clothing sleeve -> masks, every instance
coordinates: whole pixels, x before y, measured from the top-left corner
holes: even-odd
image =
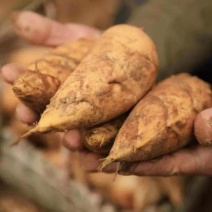
[[[160,68],[158,79],[160,80],[172,74],[183,72],[191,72],[196,67],[200,65],[211,56],[212,50],[212,0],[150,0],[138,6],[137,6],[127,23],[139,26],[152,38],[156,45],[159,56]]]

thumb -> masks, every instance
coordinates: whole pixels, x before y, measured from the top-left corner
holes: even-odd
[[[19,36],[33,43],[38,44],[50,46],[57,46],[69,41],[75,40],[84,37],[96,37],[101,33],[97,29],[90,27],[78,24],[62,24],[32,12],[28,11],[23,12],[19,12],[11,14],[11,18],[14,28],[14,29]]]
[[[198,114],[197,118],[196,118],[194,126],[195,134],[196,137],[199,143],[203,145],[207,145],[212,144],[212,108],[208,108],[210,109],[207,109]]]

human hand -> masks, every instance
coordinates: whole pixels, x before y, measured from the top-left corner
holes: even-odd
[[[196,144],[195,146],[185,148],[168,155],[162,157],[162,158],[149,161],[145,162],[132,163],[124,170],[119,170],[119,174],[126,175],[138,175],[142,176],[147,175],[162,176],[166,176],[179,174],[192,175],[207,175],[212,176],[212,166],[210,162],[212,158],[212,146],[204,146]],[[211,143],[212,139],[212,128],[211,124],[212,112],[212,108],[210,108],[201,112],[197,117],[194,126],[195,134],[199,142],[204,144]],[[69,149],[74,150],[83,150],[82,139],[83,139],[79,132],[75,131],[71,131],[65,134],[64,143]],[[84,157],[83,164],[86,171],[95,172],[99,166],[101,162],[101,156],[91,153],[84,153]],[[117,172],[117,163],[113,164],[108,166],[102,171],[107,172]]]
[[[73,41],[82,37],[95,37],[99,35],[100,31],[91,27],[86,26],[78,24],[62,24],[43,17],[35,13],[31,12],[22,12],[20,13],[16,13],[12,15],[12,19],[15,30],[19,36],[32,43],[42,45],[55,47],[64,43],[67,42]],[[6,64],[2,69],[2,76],[5,81],[11,84],[15,81],[18,76],[25,68],[21,66],[16,64]],[[30,124],[38,120],[39,116],[27,107],[21,103],[17,106],[16,113],[18,119],[25,123]]]
[[[211,153],[212,147],[205,147],[200,145],[195,147],[181,150],[169,155],[165,156],[161,159],[138,163],[133,163],[128,170],[120,171],[120,174],[127,175],[133,174],[138,175],[162,175],[185,174],[197,174],[212,175],[212,166],[209,162],[212,157]],[[51,46],[56,46],[68,41],[73,40],[85,36],[98,36],[100,31],[81,25],[69,24],[63,25],[45,18],[39,16],[30,12],[24,12],[18,15],[15,15],[16,32],[22,37],[34,43]],[[65,133],[63,144],[73,151],[80,150],[85,156],[83,161],[84,163],[84,168],[88,171],[97,171],[100,161],[101,156],[88,152],[84,151],[85,149],[82,143],[83,138],[79,131],[73,130]],[[38,115],[22,104],[19,104],[16,110],[17,118],[23,122],[30,124],[38,120]],[[211,125],[207,123],[208,118],[212,117],[212,109],[211,109],[201,116],[200,115],[202,122],[198,124],[198,118],[195,124],[195,132],[201,131],[211,141],[212,134]],[[12,83],[23,70],[23,67],[12,64],[8,64],[2,68],[2,75],[7,82]],[[112,172],[116,171],[117,164],[115,163],[102,170],[106,172]]]

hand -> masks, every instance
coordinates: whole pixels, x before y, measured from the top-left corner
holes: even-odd
[[[62,24],[51,20],[32,12],[22,12],[20,13],[16,13],[12,15],[12,19],[14,28],[18,35],[26,40],[36,44],[50,46],[54,47],[62,44],[69,41],[73,41],[82,37],[95,37],[99,35],[100,31],[91,27],[86,26],[78,24]],[[1,69],[3,79],[7,82],[11,84],[15,81],[18,76],[25,68],[19,65],[15,64],[7,64]],[[16,114],[18,119],[23,122],[30,124],[38,120],[38,115],[34,113],[34,112],[24,105],[20,103],[16,109]]]
[[[162,157],[162,158],[149,161],[145,162],[132,163],[126,170],[120,170],[118,174],[127,175],[138,175],[142,176],[147,175],[162,176],[166,176],[179,174],[194,175],[207,175],[212,176],[212,165],[210,162],[212,159],[212,146],[203,146],[196,143],[195,146],[185,148],[168,155]],[[212,122],[211,124],[212,116],[212,108],[200,112],[196,119],[194,124],[194,128],[195,134],[199,143],[206,144],[212,144]],[[75,131],[71,131],[65,134],[64,143],[69,149],[74,150],[83,150],[82,139],[83,139],[79,132]],[[96,172],[101,162],[101,156],[96,155],[92,153],[84,153],[84,166],[85,170],[92,172]],[[105,172],[116,172],[118,163],[113,163],[115,164],[110,165],[103,170]]]
[[[23,12],[19,13],[13,13],[12,18],[14,29],[19,36],[32,43],[42,45],[55,47],[69,41],[73,41],[82,37],[96,37],[100,35],[100,31],[94,28],[83,25],[77,24],[62,24],[51,20],[32,12]],[[39,115],[34,112],[29,108],[20,102],[16,109],[16,116],[20,121],[24,123],[31,124],[39,120]],[[13,84],[15,80],[16,80],[20,73],[24,71],[24,67],[23,67],[18,64],[8,64],[2,67],[1,72],[3,79],[8,83]],[[72,131],[71,136],[77,143],[72,142],[72,147],[78,150],[81,145],[79,141],[80,139],[80,134],[76,131]]]
[[[133,163],[128,170],[124,172],[120,172],[120,174],[127,175],[133,174],[136,175],[155,175],[166,176],[176,174],[193,174],[212,175],[212,166],[211,162],[212,158],[212,146],[207,147],[198,145],[194,147],[180,150],[175,153],[165,156],[160,159],[146,162]],[[24,12],[14,16],[15,21],[14,23],[17,32],[20,36],[34,43],[51,46],[57,46],[67,41],[74,40],[80,37],[87,36],[98,36],[100,31],[82,25],[70,24],[63,25],[29,12]],[[83,161],[85,170],[90,171],[97,171],[100,161],[101,156],[85,151],[85,148],[82,143],[83,138],[78,130],[73,130],[65,133],[63,142],[66,147],[73,151],[81,151],[85,156]],[[209,121],[212,116],[212,108],[201,113],[200,113],[195,123],[195,133],[198,134],[202,131],[204,139],[211,141],[212,135],[212,129]],[[38,120],[38,115],[22,104],[19,104],[16,110],[16,115],[21,121],[29,124]],[[7,82],[12,84],[19,74],[23,71],[23,67],[13,64],[8,64],[2,68],[2,76]],[[105,172],[115,172],[117,168],[117,164],[115,163],[102,170]]]

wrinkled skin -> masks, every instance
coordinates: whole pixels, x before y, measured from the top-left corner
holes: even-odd
[[[144,175],[167,176],[177,174],[184,174],[195,175],[199,174],[212,176],[212,146],[204,146],[196,144],[194,146],[186,148],[169,155],[167,155],[159,159],[146,162],[134,163],[127,169],[124,172],[120,171],[120,174],[127,175]],[[63,25],[40,16],[31,12],[23,12],[16,15],[16,20],[14,23],[16,32],[25,39],[33,43],[43,45],[55,47],[69,41],[75,40],[81,37],[94,37],[98,36],[100,32],[97,30],[86,26],[74,24],[69,24]],[[82,143],[83,137],[81,133],[77,130],[73,130],[65,133],[63,141],[64,145],[72,151],[80,151],[84,156],[84,169],[91,172],[96,171],[101,161],[99,161],[100,156],[87,151]],[[211,142],[212,134],[212,127],[210,121],[212,118],[212,108],[202,112],[198,116],[195,122],[195,134],[203,133],[198,139],[205,139],[207,144]],[[13,84],[14,81],[24,68],[19,65],[15,64],[8,64],[1,68],[1,75],[6,82]],[[39,116],[27,107],[20,103],[16,109],[16,115],[19,120],[25,123],[31,124],[31,123],[36,122]],[[117,164],[114,163],[104,169],[105,172],[115,172]],[[201,140],[200,143],[204,144],[204,141]]]

